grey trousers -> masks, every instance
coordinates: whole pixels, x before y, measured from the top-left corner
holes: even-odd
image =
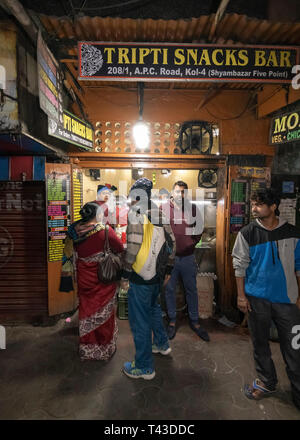
[[[271,320],[275,323],[278,333],[281,352],[286,365],[286,372],[291,383],[292,395],[295,403],[300,409],[300,339],[296,332],[300,330],[300,311],[295,304],[272,303],[266,300],[247,295],[252,310],[248,316],[248,323],[254,349],[254,357],[256,370],[259,378],[266,386],[269,390],[274,390],[278,381],[274,364],[271,355],[269,343]]]

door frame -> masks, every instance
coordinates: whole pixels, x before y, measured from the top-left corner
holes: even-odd
[[[116,154],[112,155],[104,154],[100,156],[93,153],[75,153],[69,156],[72,163],[81,168],[125,169],[133,168],[156,169],[173,169],[198,170],[209,167],[214,168],[223,169],[224,181],[221,189],[217,187],[218,198],[217,203],[216,236],[216,268],[218,280],[219,292],[219,299],[222,308],[227,301],[227,296],[225,288],[226,270],[226,227],[228,200],[227,202],[228,193],[227,188],[228,182],[227,178],[228,174],[227,157],[219,155],[176,155]]]
[[[209,166],[216,168],[226,165],[226,157],[219,155],[168,155],[134,154],[97,154],[88,152],[86,153],[69,153],[70,162],[79,166],[82,168],[97,168],[120,169],[139,168],[152,169],[156,168],[161,169],[197,169],[206,168]]]

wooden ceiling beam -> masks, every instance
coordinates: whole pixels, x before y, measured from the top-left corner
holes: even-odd
[[[69,72],[65,72],[65,76],[66,76],[65,80],[67,89],[70,90],[70,85],[73,91],[77,96],[80,100],[80,101],[84,101],[84,94],[83,92],[78,90],[78,89],[75,85],[73,81],[73,79]]]
[[[60,62],[63,63],[69,64],[70,63],[74,64],[78,62],[78,57],[73,56],[75,57],[65,58],[59,59]]]

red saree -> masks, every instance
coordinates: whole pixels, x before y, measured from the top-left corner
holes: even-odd
[[[103,229],[92,234],[80,244],[76,244],[75,248],[77,255],[76,261],[78,294],[79,300],[79,355],[82,360],[90,359],[93,360],[108,360],[114,353],[116,349],[116,341],[118,329],[115,317],[116,283],[107,284],[103,284],[98,281],[97,270],[98,263],[97,259],[103,250],[105,239],[105,231]],[[124,249],[121,241],[117,236],[111,226],[109,229],[109,241],[111,249],[118,253],[122,252]]]

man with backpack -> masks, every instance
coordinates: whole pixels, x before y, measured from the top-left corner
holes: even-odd
[[[121,281],[121,285],[129,282],[128,299],[128,317],[134,340],[136,352],[134,361],[125,363],[123,367],[124,374],[131,378],[142,378],[151,381],[155,376],[154,364],[152,353],[169,354],[171,350],[162,320],[161,309],[158,300],[161,286],[164,280],[166,271],[170,272],[172,259],[175,253],[175,239],[171,228],[161,212],[155,204],[151,203],[151,196],[152,182],[144,177],[137,180],[130,190],[131,206],[128,216],[127,239],[127,247],[125,257],[123,276]]]

